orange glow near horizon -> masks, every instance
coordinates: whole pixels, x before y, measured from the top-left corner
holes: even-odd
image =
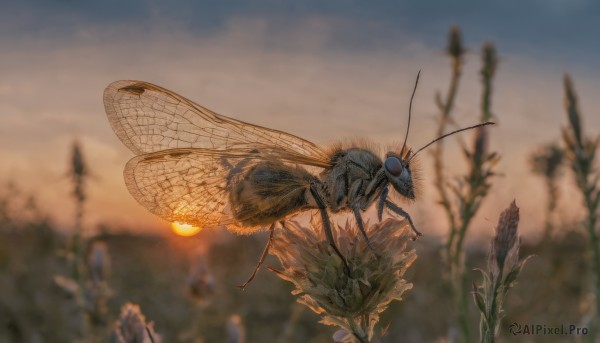
[[[201,231],[201,228],[190,224],[177,222],[171,222],[171,227],[174,233],[180,236],[184,236],[187,237],[192,236],[196,234]]]

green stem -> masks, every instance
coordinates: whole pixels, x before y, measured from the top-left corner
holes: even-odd
[[[461,272],[460,276],[460,281],[458,291],[459,324],[463,333],[463,341],[468,343],[472,342],[471,335],[469,312],[470,296],[469,292],[465,290],[469,289],[468,284],[468,279],[466,273]]]
[[[73,258],[71,262],[72,273],[72,277],[77,283],[79,287],[76,296],[76,301],[80,309],[83,318],[82,325],[82,333],[84,338],[89,339],[91,338],[92,319],[86,305],[86,289],[84,271],[84,242],[82,221],[83,217],[83,209],[84,203],[82,198],[76,198],[76,212],[74,232],[72,239],[72,252]]]
[[[564,86],[566,102],[566,110],[570,128],[564,131],[563,139],[570,153],[571,168],[576,178],[577,185],[583,196],[585,205],[587,212],[587,218],[585,222],[585,226],[589,236],[590,247],[592,255],[591,268],[591,273],[596,301],[596,312],[589,337],[590,341],[594,341],[598,327],[598,321],[600,313],[600,249],[596,230],[598,205],[596,200],[600,191],[597,189],[598,175],[595,169],[594,159],[598,140],[592,141],[588,141],[582,131],[581,117],[577,107],[577,98],[570,77],[566,74],[564,80]]]
[[[589,191],[590,187],[589,186],[585,196],[586,205],[588,213],[588,218],[586,227],[590,238],[589,240],[592,253],[592,265],[593,271],[592,275],[596,297],[596,313],[600,315],[600,249],[596,227],[597,217],[592,198],[592,194],[596,192]]]
[[[499,314],[499,310],[497,302],[498,296],[498,291],[500,287],[502,276],[502,270],[503,266],[500,266],[500,272],[493,286],[493,289],[489,292],[489,296],[492,298],[487,301],[491,304],[486,315],[487,317],[487,323],[482,332],[481,339],[481,343],[495,343],[496,329]]]
[[[455,298],[457,302],[458,312],[458,320],[465,342],[470,343],[470,325],[468,315],[468,295],[465,291],[466,279],[461,263],[460,257],[462,253],[462,244],[466,230],[458,225],[445,184],[446,177],[444,173],[443,150],[443,144],[440,142],[435,145],[433,150],[435,181],[434,183],[440,198],[440,204],[444,208],[450,228],[447,242],[445,247],[447,260],[449,265]],[[462,69],[462,59],[453,56],[452,63],[452,74],[449,89],[444,102],[438,101],[438,105],[441,114],[436,135],[441,136],[445,132],[447,125],[451,122],[450,114],[453,108],[457,92]]]
[[[573,168],[577,179],[577,184],[584,197],[584,202],[587,213],[587,217],[585,223],[585,227],[588,233],[591,253],[591,261],[593,289],[596,301],[596,314],[591,330],[590,341],[594,340],[597,334],[598,324],[598,316],[600,313],[600,249],[598,235],[596,231],[597,219],[597,205],[594,200],[598,195],[598,191],[594,182],[589,182],[590,176],[594,173],[580,160],[575,160]],[[594,157],[593,154],[588,162],[591,166]],[[584,146],[579,146],[579,150],[584,150]]]
[[[449,238],[446,244],[446,252],[448,259],[452,254],[452,247],[456,234],[456,219],[454,215],[448,193],[444,184],[446,179],[444,173],[443,150],[443,142],[439,141],[434,147],[432,152],[434,160],[434,183],[440,197],[440,203],[444,209],[450,226]],[[462,59],[454,57],[452,61],[452,74],[449,89],[444,102],[437,102],[441,113],[437,131],[437,136],[443,135],[448,124],[451,121],[450,114],[453,108],[461,74],[462,66]]]
[[[491,110],[491,89],[492,91],[491,83],[492,79],[491,75],[484,73],[483,83],[482,106],[482,122],[486,122],[490,120],[492,115]]]
[[[547,208],[544,238],[547,241],[549,241],[553,233],[554,228],[552,219],[552,215],[556,209],[557,199],[557,191],[558,193],[557,187],[555,183],[555,179],[551,176],[547,176],[546,179],[547,195],[548,193]]]

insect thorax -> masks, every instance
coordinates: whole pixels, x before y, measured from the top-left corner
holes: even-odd
[[[382,160],[370,150],[359,148],[352,148],[338,151],[332,156],[333,167],[324,171],[321,176],[323,187],[323,191],[331,211],[335,212],[345,210],[351,207],[355,200],[363,196],[368,185],[372,181],[376,174],[382,167]]]

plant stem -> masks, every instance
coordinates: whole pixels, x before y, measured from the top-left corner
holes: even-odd
[[[557,188],[555,184],[555,180],[551,177],[547,177],[546,182],[548,198],[546,218],[545,228],[544,235],[544,239],[549,241],[552,235],[553,231],[552,215],[556,207],[556,200]]]
[[[453,244],[456,232],[455,225],[456,221],[450,200],[444,183],[446,179],[444,173],[443,148],[443,142],[439,141],[433,148],[432,153],[434,160],[434,174],[435,172],[434,184],[440,197],[439,201],[446,213],[450,227],[449,237],[446,245],[447,255],[451,256],[451,248]],[[444,102],[438,101],[438,106],[441,112],[437,132],[437,136],[444,134],[446,127],[451,120],[450,115],[454,102],[461,74],[462,64],[460,58],[453,58],[452,67],[452,74],[449,89]]]
[[[443,149],[443,142],[439,141],[433,148],[432,153],[434,161],[434,184],[440,197],[439,201],[445,211],[450,227],[449,237],[446,246],[446,251],[447,257],[452,256],[452,248],[457,231],[456,228],[456,220],[445,184],[446,178],[444,172]],[[453,106],[461,74],[462,66],[460,58],[453,58],[452,65],[452,74],[449,89],[444,102],[442,103],[439,96],[437,103],[441,113],[438,125],[437,136],[444,134],[446,127],[451,120],[450,115]]]
[[[570,127],[563,131],[563,139],[569,153],[568,156],[576,179],[576,183],[583,196],[584,203],[587,213],[587,217],[584,224],[589,236],[590,248],[592,254],[591,269],[593,285],[596,301],[594,324],[591,330],[590,339],[594,340],[598,326],[598,320],[600,313],[600,247],[596,230],[598,215],[598,208],[600,204],[600,191],[597,187],[600,176],[595,168],[595,161],[596,149],[600,140],[589,140],[584,136],[583,131],[582,119],[577,106],[577,97],[571,79],[567,73],[564,78],[565,102],[568,122]]]
[[[434,161],[434,184],[438,193],[440,198],[439,202],[444,209],[450,227],[448,239],[445,246],[446,256],[449,266],[452,286],[458,309],[458,321],[465,342],[470,342],[470,324],[468,318],[468,295],[465,291],[466,278],[463,269],[461,257],[462,257],[462,244],[465,232],[464,225],[459,228],[459,224],[454,212],[445,183],[446,179],[444,171],[443,150],[443,144],[440,140],[434,147],[432,153]],[[460,55],[450,55],[452,59],[452,73],[449,88],[443,102],[439,93],[436,101],[440,112],[440,116],[437,131],[437,136],[441,136],[445,131],[447,126],[452,121],[450,115],[453,108],[462,71],[462,59]],[[463,221],[463,225],[468,223]]]
[[[352,335],[357,343],[369,343],[369,341],[368,337],[365,337],[366,332],[365,328],[357,326],[357,325],[356,321],[352,318],[347,319],[349,323]]]
[[[588,216],[586,228],[590,238],[590,246],[592,253],[592,266],[593,270],[592,274],[594,286],[596,302],[596,317],[600,312],[600,249],[596,230],[597,216],[596,209],[593,202],[592,195],[596,193],[591,190],[590,186],[585,192],[585,199]]]

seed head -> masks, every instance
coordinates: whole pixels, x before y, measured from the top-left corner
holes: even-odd
[[[150,321],[147,325],[145,317],[142,313],[138,305],[130,303],[126,303],[121,309],[120,319],[115,324],[115,334],[119,343],[160,343],[160,336],[154,332],[153,325]]]
[[[72,157],[71,162],[72,160],[71,172],[74,177],[83,177],[87,172],[85,163],[83,157],[80,144],[78,140],[74,140],[72,147]]]
[[[530,161],[533,172],[537,173],[550,179],[557,177],[561,166],[564,160],[565,154],[564,150],[554,143],[552,143],[544,146],[534,152],[530,157]]]
[[[493,43],[489,42],[485,42],[482,49],[483,61],[483,67],[481,72],[484,77],[490,78],[494,76],[498,63],[498,57],[496,49]]]
[[[215,293],[215,278],[209,270],[203,253],[198,252],[194,258],[187,281],[188,291],[189,295],[200,303],[203,304]]]
[[[106,279],[110,273],[111,264],[110,257],[106,243],[101,241],[94,241],[91,245],[89,253],[87,262],[92,282],[97,283],[102,281]]]
[[[514,200],[507,209],[501,213],[495,235],[492,239],[488,263],[488,271],[478,269],[483,278],[481,285],[472,284],[472,294],[476,305],[480,313],[480,328],[481,342],[493,342],[498,334],[501,321],[504,314],[503,304],[508,291],[515,283],[523,267],[531,256],[519,260],[519,252],[520,240],[518,234],[519,210]]]
[[[565,130],[565,135],[568,135],[570,140],[572,144],[580,148],[583,148],[583,142],[582,127],[581,120],[577,103],[577,97],[574,88],[573,83],[569,75],[565,73],[564,79],[565,101],[564,99],[568,120],[570,125],[570,129]]]
[[[462,42],[461,31],[458,26],[452,26],[449,33],[448,40],[448,46],[446,51],[449,55],[455,59],[461,59],[463,54],[466,52]]]
[[[501,213],[495,235],[492,241],[491,252],[489,261],[492,273],[501,278],[503,270],[512,270],[514,266],[518,263],[518,254],[520,243],[520,239],[517,232],[519,220],[519,209],[514,200],[509,207]]]
[[[84,160],[83,155],[79,141],[75,140],[72,147],[71,166],[70,175],[74,181],[74,188],[73,193],[77,200],[81,201],[85,200],[85,194],[83,182],[84,179],[87,175],[87,168]]]
[[[234,314],[230,316],[227,322],[226,328],[227,334],[227,338],[226,343],[245,343],[245,329],[241,318],[238,314]]]
[[[309,226],[304,226],[294,221],[287,223],[285,230],[276,230],[271,251],[280,261],[284,269],[280,271],[272,269],[282,279],[292,282],[297,287],[292,293],[301,297],[297,300],[324,317],[321,322],[328,325],[337,325],[359,337],[369,339],[373,337],[373,329],[379,318],[379,314],[384,311],[392,300],[401,300],[403,293],[413,286],[402,278],[404,274],[417,257],[414,250],[406,251],[406,246],[413,236],[412,231],[407,222],[393,219],[388,219],[374,225],[366,225],[366,231],[372,246],[379,256],[375,256],[367,246],[356,225],[351,225],[348,221],[345,226],[338,227],[336,241],[341,252],[346,258],[350,271],[349,276],[345,271],[344,264],[325,239],[319,223],[314,223]]]

